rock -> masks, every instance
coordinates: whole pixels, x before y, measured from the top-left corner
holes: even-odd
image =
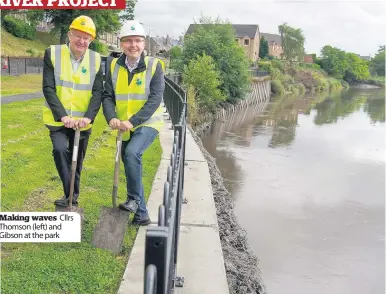
[[[207,161],[211,178],[213,192],[219,226],[219,232],[223,253],[229,290],[231,294],[265,294],[266,290],[261,277],[261,273],[258,267],[258,259],[254,254],[248,243],[246,231],[238,225],[234,212],[234,206],[232,198],[230,194],[225,187],[223,183],[223,179],[214,159],[206,150],[203,146],[201,140],[194,131],[190,129],[192,135],[202,152]]]

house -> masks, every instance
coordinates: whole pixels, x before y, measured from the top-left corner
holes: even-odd
[[[371,57],[369,56],[363,56],[359,55],[359,56],[362,60],[369,61],[371,60]]]
[[[251,25],[236,24],[232,25],[236,32],[236,40],[239,44],[239,45],[243,47],[246,54],[252,62],[256,62],[259,58],[260,38],[260,34],[258,25]]]
[[[281,56],[283,52],[281,37],[280,35],[276,34],[265,33],[261,33],[261,37],[265,37],[263,38],[268,42],[269,52],[268,54],[274,57],[281,59]]]
[[[313,54],[305,54],[304,57],[303,62],[306,63],[314,63],[314,61],[312,55]]]
[[[258,60],[259,56],[260,34],[258,25],[234,24],[232,24],[235,31],[236,37],[236,41],[243,47],[246,54],[251,61],[255,62]],[[190,34],[194,31],[195,26],[200,24],[190,24],[190,25],[185,35]]]
[[[118,33],[102,33],[104,34],[100,34],[98,40],[106,45],[115,49],[120,48],[120,44],[119,40]]]

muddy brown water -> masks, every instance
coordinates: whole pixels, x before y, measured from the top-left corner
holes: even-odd
[[[239,223],[247,231],[249,243],[260,260],[259,264],[268,293],[277,294],[385,294],[385,94],[384,90],[366,90],[352,89],[340,93],[311,97],[273,97],[268,103],[227,115],[226,119],[217,121],[201,136],[204,146],[216,161],[235,203],[235,212]]]

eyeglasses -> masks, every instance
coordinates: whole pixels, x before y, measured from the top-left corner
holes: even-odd
[[[84,37],[77,35],[72,32],[70,32],[70,35],[74,37],[76,41],[83,41],[88,43],[92,41],[91,37],[88,36]]]
[[[125,39],[121,40],[122,43],[129,44],[138,44],[144,42],[144,39],[140,38],[135,38],[137,39]]]

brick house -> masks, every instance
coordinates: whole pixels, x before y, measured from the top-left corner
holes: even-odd
[[[254,62],[258,61],[259,56],[260,34],[258,25],[233,24],[232,25],[235,31],[236,36],[236,40],[244,50],[249,59]],[[195,26],[200,24],[190,24],[190,25],[185,35],[191,34],[194,30]]]
[[[314,62],[313,58],[311,54],[305,54],[304,57],[304,63],[314,63]]]
[[[269,51],[269,55],[270,55],[276,58],[281,59],[281,56],[283,52],[282,44],[281,40],[281,36],[277,34],[263,33],[261,33],[261,35],[268,43]]]

